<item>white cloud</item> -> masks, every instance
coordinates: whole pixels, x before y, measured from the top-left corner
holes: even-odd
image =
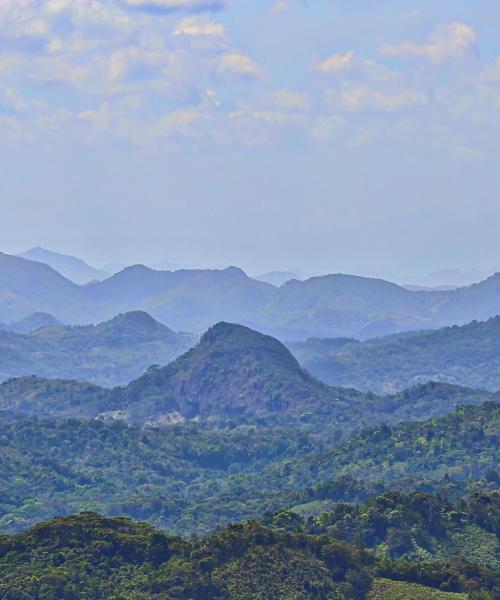
[[[330,73],[345,70],[351,67],[353,63],[355,56],[354,51],[350,51],[343,53],[335,54],[315,64],[315,69],[321,72],[326,73]]]
[[[355,84],[346,82],[341,86],[340,90],[332,90],[327,93],[326,102],[329,105],[342,107],[350,111],[375,110],[386,112],[397,112],[417,107],[422,107],[427,103],[427,97],[423,92],[412,89],[401,89],[386,91],[371,88],[363,84]]]
[[[203,118],[203,114],[198,107],[188,107],[188,108],[176,110],[162,117],[156,121],[150,132],[151,137],[174,137],[178,136],[187,137],[200,137],[200,133],[195,125],[199,120]]]
[[[224,76],[232,76],[253,78],[257,77],[262,73],[258,66],[254,63],[250,57],[243,53],[238,51],[230,51],[225,53],[219,58],[218,65],[218,72]]]
[[[224,25],[219,23],[213,22],[203,18],[194,16],[196,17],[188,17],[179,22],[175,28],[173,34],[175,36],[198,36],[221,37],[225,36],[226,33]]]
[[[380,53],[386,56],[401,57],[415,57],[424,58],[432,62],[437,63],[447,60],[461,58],[471,52],[476,48],[477,36],[473,28],[465,24],[458,22],[451,23],[438,27],[427,43],[419,44],[409,41],[395,45],[384,43],[380,46]]]

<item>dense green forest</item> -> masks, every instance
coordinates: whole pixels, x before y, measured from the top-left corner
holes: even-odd
[[[40,524],[20,535],[0,538],[0,596],[6,600],[133,600],[258,600],[275,599],[306,600],[310,599],[353,600],[371,599],[440,600],[496,600],[500,591],[499,576],[491,568],[458,558],[440,562],[379,559],[367,549],[325,536],[296,531],[289,533],[254,522],[222,528],[207,538],[190,541],[169,537],[147,526],[121,518],[109,520],[92,513],[85,513]]]
[[[267,512],[296,506],[316,510],[337,500],[352,501],[379,494],[392,487],[406,491],[416,488],[429,490],[446,487],[448,477],[451,494],[497,484],[495,471],[499,462],[500,410],[498,404],[488,403],[479,407],[465,407],[446,417],[419,423],[405,423],[391,428],[386,425],[363,431],[340,444],[296,428],[251,428],[222,431],[218,429],[208,430],[194,423],[162,428],[131,427],[122,422],[106,423],[98,420],[48,419],[2,415],[0,422],[1,455],[0,528],[4,531],[17,531],[44,518],[92,509],[110,515],[124,514],[176,533],[208,531],[218,524],[262,516]]]
[[[296,510],[285,510],[273,515],[268,522],[273,526],[290,531],[301,530],[314,535],[325,535],[374,550],[378,557],[390,559],[423,560],[448,560],[455,556],[495,568],[500,568],[500,491],[490,493],[475,493],[452,502],[439,495],[417,492],[408,495],[392,492],[371,499],[360,505],[349,503],[338,503],[332,510],[306,519]]]
[[[444,382],[494,391],[500,390],[500,317],[496,316],[484,322],[474,321],[467,325],[449,327],[433,331],[421,331],[391,335],[362,342],[347,338],[327,339],[311,339],[305,342],[291,343],[289,347],[302,365],[314,375],[330,385],[353,387],[357,389],[382,394],[393,393],[411,386],[432,381]]]

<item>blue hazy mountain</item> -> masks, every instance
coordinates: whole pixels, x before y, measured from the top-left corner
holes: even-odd
[[[350,337],[365,339],[404,331],[430,329],[456,324],[463,325],[475,319],[485,320],[500,313],[500,274],[496,274],[477,284],[455,290],[419,292],[379,279],[340,274],[320,276],[301,281],[294,279],[278,287],[249,277],[238,267],[208,270],[157,271],[141,265],[131,266],[106,279],[79,286],[44,264],[0,253],[0,320],[6,323],[17,321],[37,312],[49,313],[62,322],[70,324],[87,324],[109,320],[119,313],[142,310],[176,330],[200,334],[218,321],[237,322],[287,341],[303,340],[312,337]]]
[[[68,279],[79,284],[85,284],[94,280],[101,280],[109,276],[107,272],[90,266],[86,262],[79,258],[54,252],[40,247],[35,247],[25,252],[18,254],[19,257],[49,265]]]
[[[331,339],[313,338],[303,342],[292,343],[288,346],[306,369],[329,385],[339,385],[379,393],[390,393],[430,381],[437,381],[496,391],[500,390],[500,316],[482,322],[475,321],[463,326],[455,326],[434,330],[396,334],[360,342],[349,338],[335,338]]]
[[[191,336],[174,332],[145,313],[137,311],[119,315],[111,320],[94,326],[64,326],[48,314],[36,314],[0,332],[0,381],[29,375],[57,379],[83,380],[106,386],[124,385],[141,375],[153,364],[165,365],[190,348],[197,341]]]

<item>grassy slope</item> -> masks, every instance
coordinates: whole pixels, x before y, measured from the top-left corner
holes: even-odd
[[[376,579],[373,584],[371,591],[368,597],[369,600],[467,600],[468,596],[466,593],[461,593],[445,592],[420,585],[412,583],[401,582],[384,579]]]

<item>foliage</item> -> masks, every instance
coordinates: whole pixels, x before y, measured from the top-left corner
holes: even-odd
[[[491,483],[482,482],[482,487],[496,486],[493,475],[498,462],[498,405],[488,404],[481,407],[466,407],[447,417],[422,423],[407,423],[391,428],[384,426],[364,431],[332,448],[328,440],[298,428],[239,428],[232,430],[207,429],[193,423],[161,428],[130,427],[121,422],[44,419],[3,415],[0,421],[0,476],[2,483],[0,494],[0,527],[4,531],[17,531],[44,518],[91,509],[110,515],[124,514],[179,533],[208,531],[218,524],[258,517],[286,508],[319,502],[318,509],[322,510],[321,501],[362,501],[393,488],[408,491],[418,488],[424,491],[441,488],[453,494],[467,492],[467,480],[490,479]]]
[[[372,560],[365,552],[340,542],[298,534],[283,534],[263,527],[257,523],[229,527],[202,541],[189,543],[163,535],[148,527],[123,519],[108,520],[91,513],[40,524],[21,536],[0,539],[0,597],[13,600],[18,598],[48,600],[54,598],[68,599],[135,598],[243,600],[257,598],[361,598],[369,588],[370,578],[366,569]]]
[[[498,576],[492,571],[467,562],[430,563],[378,562],[365,549],[323,536],[280,532],[252,522],[220,529],[209,537],[189,542],[162,534],[149,527],[123,518],[106,519],[91,512],[39,524],[23,534],[0,538],[0,598],[7,600],[112,600],[255,600],[320,600],[405,599],[459,600],[467,597],[493,600],[498,590]]]
[[[468,600],[468,593],[463,593],[445,592],[416,584],[412,583],[393,581],[386,579],[379,578],[374,580],[372,588],[368,598],[371,600]]]
[[[354,544],[358,543],[375,550],[378,555],[393,559],[405,558],[409,560],[434,559],[444,560],[454,556],[461,556],[480,564],[500,568],[500,546],[498,540],[500,533],[500,493],[476,493],[455,503],[427,493],[414,493],[408,496],[392,492],[369,500],[360,506],[344,503],[337,504],[332,511],[311,519],[302,527],[312,534],[325,534]],[[279,513],[274,519],[280,519]]]

